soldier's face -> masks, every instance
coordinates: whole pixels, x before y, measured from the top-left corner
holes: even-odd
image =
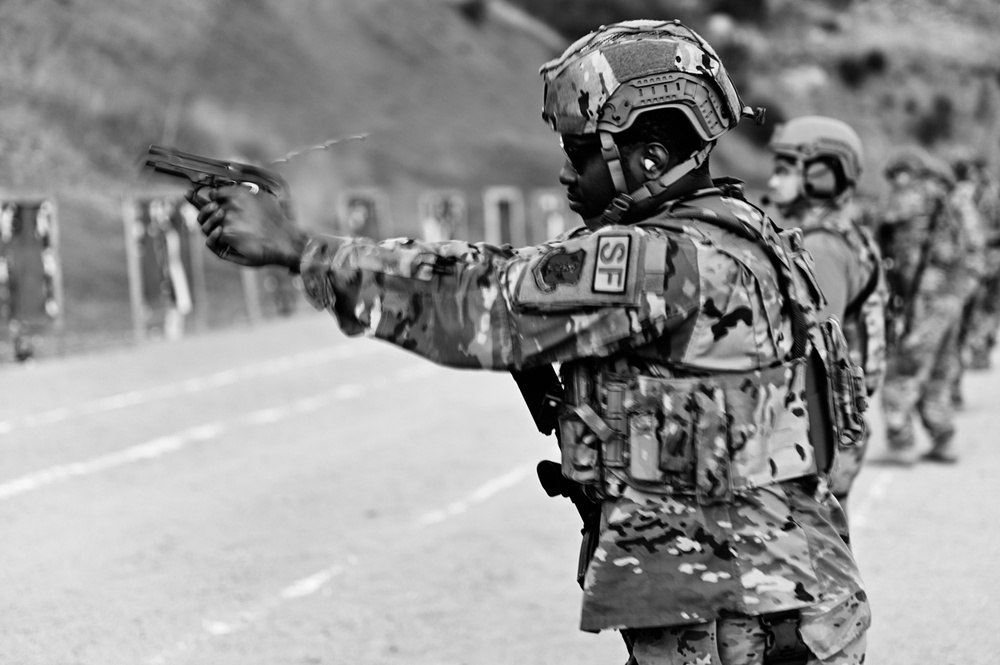
[[[775,160],[772,173],[767,183],[770,200],[779,205],[793,203],[803,192],[804,178],[801,168],[793,161],[780,157]]]
[[[616,195],[616,191],[607,164],[602,156],[599,139],[594,135],[577,135],[563,134],[561,140],[566,159],[559,176],[559,181],[567,190],[567,198],[570,209],[577,213],[587,221],[600,216]]]

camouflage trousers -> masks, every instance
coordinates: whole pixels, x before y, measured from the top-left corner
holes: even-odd
[[[632,629],[622,633],[630,647],[631,656],[627,665],[764,665],[765,633],[758,619],[754,617],[734,617],[701,624],[661,628]],[[863,633],[839,652],[821,660],[812,655],[807,665],[859,665],[864,662],[867,636]]]
[[[922,314],[903,338],[888,363],[882,399],[887,430],[887,442],[890,448],[900,450],[912,448],[915,443],[913,416],[918,415],[934,442],[944,441],[954,433],[954,409],[953,396],[957,377],[961,372],[961,361],[959,344],[959,329],[963,303],[962,297],[943,296],[927,304]]]

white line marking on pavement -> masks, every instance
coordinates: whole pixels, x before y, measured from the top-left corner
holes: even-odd
[[[292,583],[280,591],[277,595],[260,602],[256,605],[239,613],[237,617],[227,620],[201,619],[201,629],[178,641],[174,647],[145,658],[143,662],[149,665],[164,665],[176,656],[192,651],[212,638],[231,634],[244,630],[257,621],[265,617],[287,602],[311,596],[322,589],[327,583],[344,572],[345,565],[338,563]]]
[[[281,357],[238,368],[230,369],[173,383],[113,395],[92,400],[70,407],[59,407],[45,411],[0,421],[0,436],[15,430],[46,425],[72,418],[110,411],[168,398],[200,392],[233,384],[243,380],[272,375],[322,363],[328,363],[369,354],[376,352],[379,348],[374,345],[359,345],[347,344],[325,349],[315,350]]]
[[[888,488],[895,476],[894,472],[882,470],[876,475],[868,488],[867,492],[857,506],[849,506],[849,522],[852,531],[865,528],[868,524],[869,514],[874,505],[884,498],[888,493]]]
[[[152,459],[178,451],[192,443],[204,442],[217,437],[229,429],[230,423],[217,421],[190,428],[105,455],[88,460],[54,466],[0,483],[0,501],[37,490],[45,486],[79,477],[87,476],[130,463]],[[351,399],[365,394],[371,388],[361,385],[343,385],[327,392],[301,399],[286,405],[261,409],[233,419],[230,424],[254,425],[277,422],[294,415],[318,410],[331,403]],[[431,365],[424,365],[420,368],[409,368],[393,376],[390,383],[396,385],[426,376],[435,370]]]
[[[426,513],[417,520],[416,526],[421,527],[442,522],[450,517],[463,513],[472,505],[483,502],[500,491],[516,484],[530,471],[531,467],[527,465],[517,468],[500,477],[486,483],[474,491],[465,498],[454,502],[442,509]]]
[[[22,476],[0,484],[0,500],[6,499],[36,490],[48,485],[78,477],[87,476],[109,469],[142,460],[149,460],[177,451],[191,443],[209,440],[218,436],[227,429],[225,423],[213,422],[190,428],[174,434],[160,437],[126,449],[85,461],[60,465]]]
[[[347,567],[342,563],[337,563],[287,585],[274,596],[261,601],[254,606],[239,613],[238,617],[230,620],[202,619],[201,630],[193,633],[181,640],[172,648],[148,657],[143,660],[145,665],[165,665],[176,657],[193,651],[213,638],[232,634],[247,629],[250,625],[266,616],[290,601],[308,597],[322,591],[330,581],[343,573]],[[485,501],[502,491],[515,485],[530,471],[532,465],[524,465],[485,483],[468,494],[465,498],[450,504],[443,509],[428,512],[414,524],[418,528],[442,522],[449,518],[464,512],[471,506]],[[355,556],[348,556],[346,563],[353,566],[360,562]],[[411,372],[411,378],[419,378],[423,373]]]

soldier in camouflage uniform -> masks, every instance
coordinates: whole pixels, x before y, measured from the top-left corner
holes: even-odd
[[[827,305],[819,310],[820,318],[837,317],[842,323],[853,358],[864,369],[868,395],[872,396],[881,385],[886,365],[885,308],[888,298],[880,251],[869,230],[858,223],[860,211],[854,204],[854,194],[861,171],[863,156],[861,139],[849,125],[837,119],[819,116],[804,116],[793,119],[777,128],[771,139],[770,148],[775,155],[774,170],[768,182],[769,198],[783,216],[782,226],[794,226],[803,230],[805,246],[815,260],[817,277]],[[870,439],[867,432],[860,443],[844,451],[830,485],[834,493],[845,506],[849,490],[860,469]]]
[[[967,153],[956,157],[952,164],[962,197],[969,198],[977,209],[983,226],[985,249],[983,278],[966,308],[962,334],[963,359],[971,369],[989,369],[991,352],[995,344],[1000,321],[1000,183],[989,173],[984,159],[975,155]]]
[[[932,448],[923,458],[929,461],[949,463],[956,461],[953,392],[956,374],[960,371],[958,336],[963,306],[974,289],[981,270],[982,245],[976,219],[969,219],[967,206],[957,205],[951,194],[953,177],[947,164],[916,147],[907,147],[890,156],[884,170],[892,188],[881,213],[880,242],[890,267],[887,273],[894,304],[893,338],[898,340],[890,357],[882,396],[887,428],[888,462],[909,465],[915,461],[915,435],[912,418],[918,414],[931,438]]]
[[[291,225],[272,196],[235,187],[213,191],[208,202],[194,195],[210,250],[245,265],[279,264],[301,273],[311,301],[334,315],[345,333],[383,339],[443,365],[505,371],[559,362],[565,390],[559,421],[563,475],[585,488],[600,504],[599,538],[585,569],[582,630],[622,629],[633,664],[862,663],[870,617],[866,595],[848,544],[844,514],[828,488],[828,474],[840,447],[858,440],[861,380],[837,323],[818,323],[815,307],[821,296],[798,232],[783,233],[734,190],[721,190],[712,183],[707,158],[716,140],[748,114],[717,55],[701,37],[677,22],[631,21],[602,28],[573,44],[562,57],[543,66],[545,119],[560,133],[567,160],[560,174],[572,207],[588,224],[536,247],[516,249],[453,241],[437,243],[311,236]]]

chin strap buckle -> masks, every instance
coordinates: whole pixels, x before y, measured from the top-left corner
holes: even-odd
[[[630,195],[624,194],[618,194],[604,212],[602,216],[602,220],[605,225],[612,225],[621,224],[623,218],[633,207],[635,201]]]

